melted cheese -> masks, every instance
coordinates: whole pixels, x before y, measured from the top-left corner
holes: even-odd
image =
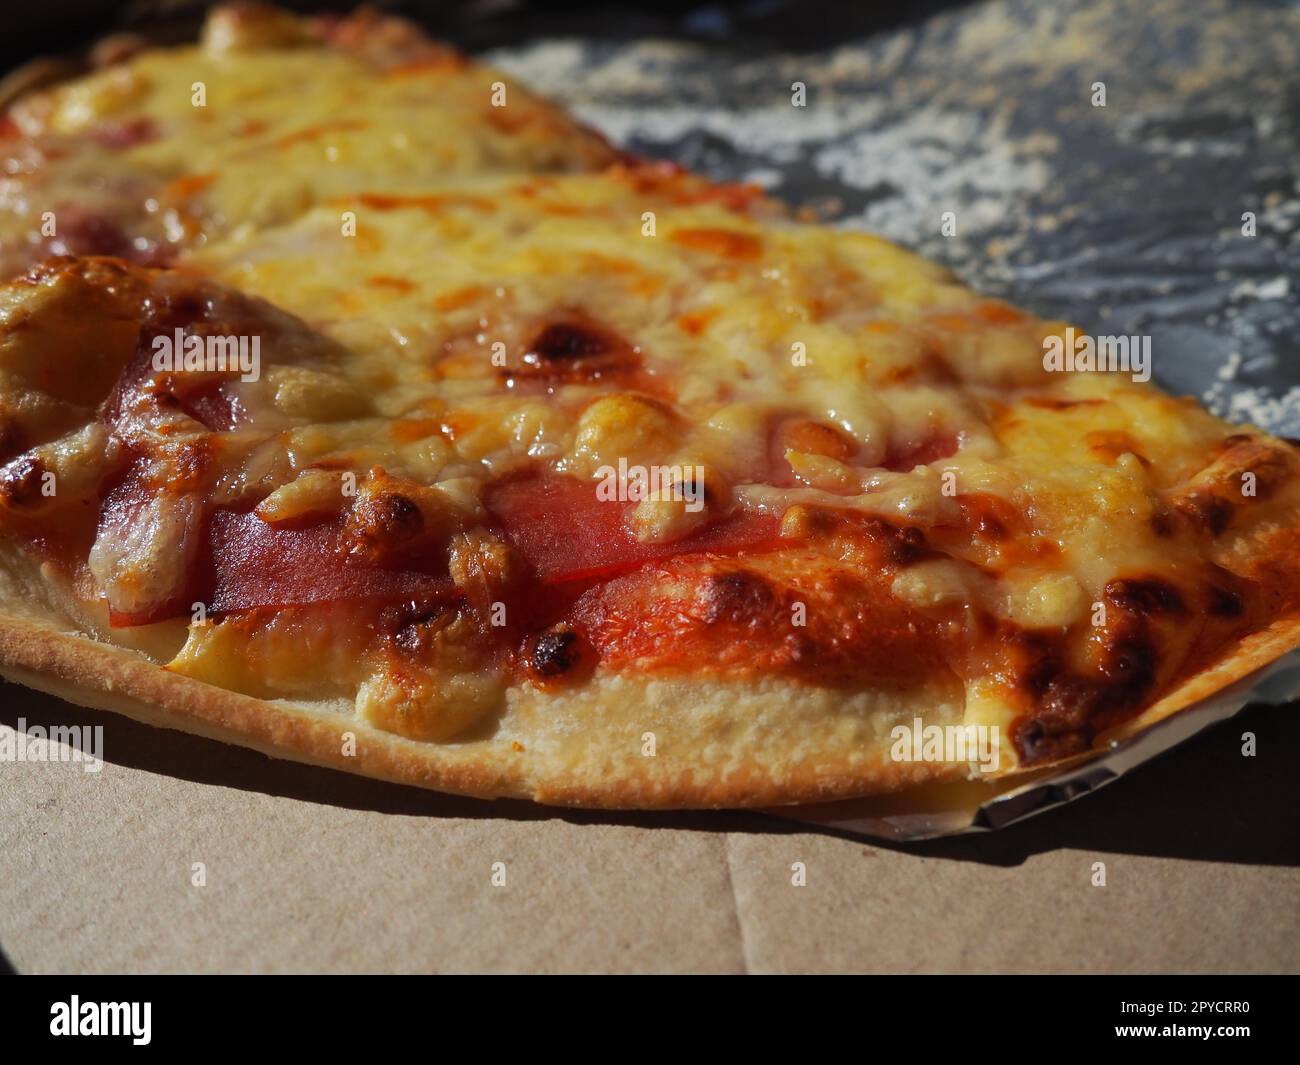
[[[212,18],[202,46],[147,51],[75,82],[18,101],[10,116],[27,139],[14,145],[0,180],[0,242],[10,274],[32,249],[144,253],[155,259],[225,236],[247,234],[291,221],[312,207],[361,190],[430,193],[445,179],[466,174],[561,171],[607,165],[616,157],[611,148],[500,73],[418,39],[383,46],[382,22],[370,48],[320,47],[307,21],[280,32],[252,17],[245,25],[225,8]],[[120,247],[84,247],[106,237],[81,233],[90,217],[101,230],[120,225],[125,231]],[[42,234],[46,212],[53,212],[56,233]]]
[[[218,383],[233,424],[214,429],[140,395],[139,409],[112,439],[151,454],[156,495],[101,525],[87,561],[96,593],[126,615],[180,593],[202,505],[250,508],[270,527],[337,518],[363,551],[403,551],[400,535],[446,552],[452,581],[479,615],[408,622],[401,632],[419,667],[353,632],[303,651],[304,615],[290,611],[265,628],[238,619],[197,623],[172,668],[257,694],[299,694],[319,685],[355,694],[366,721],[424,739],[447,739],[502,702],[507,681],[476,624],[523,570],[511,547],[490,530],[484,495],[504,478],[543,474],[595,482],[624,466],[699,468],[706,504],[699,513],[671,500],[644,500],[627,512],[629,534],[647,544],[673,543],[739,513],[774,518],[786,539],[818,541],[820,514],[914,529],[942,556],[907,564],[846,539],[834,562],[889,569],[874,591],[908,619],[900,631],[975,632],[975,619],[1071,638],[1085,655],[1089,609],[1131,573],[1184,587],[1212,556],[1202,529],[1152,533],[1170,509],[1204,503],[1188,486],[1230,431],[1220,420],[1116,374],[1046,373],[1043,342],[1066,328],[979,298],[938,267],[875,237],[794,223],[762,198],[649,164],[620,162],[612,150],[501,76],[425,44],[378,62],[372,48],[317,47],[308,28],[284,16],[249,33],[220,13],[201,47],[153,51],[23,103],[12,116],[25,135],[0,186],[0,262],[13,267],[56,246],[37,230],[42,210],[60,211],[100,165],[121,179],[86,202],[140,252],[180,257],[179,274],[271,305],[211,296],[225,317],[266,331],[257,379]],[[105,445],[90,412],[109,393],[39,374],[25,323],[64,290],[52,282],[10,290],[0,314],[0,409],[44,468]],[[968,721],[1006,724],[1022,709],[986,661],[968,675]],[[750,610],[749,626],[771,623],[771,594],[755,591],[742,604],[702,602],[699,611]],[[1295,477],[1252,511],[1260,523],[1294,512]],[[1016,528],[973,528],[970,509],[982,498],[997,499]],[[801,576],[794,592],[834,602],[831,585]],[[75,353],[75,327],[52,313],[60,351]],[[100,316],[133,322],[129,308]]]

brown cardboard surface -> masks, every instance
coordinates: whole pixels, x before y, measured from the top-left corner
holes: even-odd
[[[105,764],[98,774],[72,763],[0,762],[0,945],[20,972],[218,971],[991,972],[1300,971],[1300,815],[1294,784],[1300,729],[1295,707],[1253,709],[1082,801],[995,833],[896,847],[814,833],[783,821],[742,813],[605,814],[451,798],[313,769],[77,708],[11,685],[0,686],[0,726],[104,724]],[[1241,732],[1256,733],[1258,756],[1241,757]],[[207,886],[191,885],[192,863],[206,864]],[[1106,887],[1092,886],[1095,862],[1106,863]],[[505,863],[505,886],[491,884],[495,862]],[[797,861],[806,867],[806,886],[791,884]]]

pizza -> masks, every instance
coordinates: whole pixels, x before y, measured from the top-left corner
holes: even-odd
[[[1295,444],[1224,420],[1152,386],[1143,338],[1092,338],[969,290],[946,271],[873,236],[806,223],[753,187],[722,184],[620,150],[501,74],[430,41],[407,22],[370,13],[313,18],[242,4],[213,10],[197,45],[158,49],[119,39],[96,50],[92,70],[18,94],[0,125],[0,674],[79,703],[288,758],[455,793],[607,807],[761,806],[865,795],[973,779],[1001,780],[1092,756],[1267,664],[1300,643],[1300,452]]]

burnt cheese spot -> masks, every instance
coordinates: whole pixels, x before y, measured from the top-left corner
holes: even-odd
[[[1140,616],[1123,615],[1106,635],[1101,661],[1095,674],[1083,674],[1069,667],[1056,643],[1021,639],[1026,665],[1020,679],[1024,689],[1035,701],[1035,710],[1012,726],[1012,738],[1022,762],[1027,765],[1066,757],[1089,750],[1097,734],[1125,719],[1138,709],[1157,681],[1158,647],[1147,631],[1146,623]]]
[[[1167,582],[1158,578],[1141,578],[1137,579],[1118,579],[1110,581],[1104,589],[1107,602],[1123,610],[1145,615],[1161,613],[1183,613],[1186,605],[1177,589]]]
[[[448,622],[449,614],[447,606],[426,601],[410,600],[385,607],[381,612],[379,622],[380,631],[390,638],[394,646],[407,655],[416,658],[425,656],[431,650],[431,635]]]
[[[1056,411],[1072,410],[1080,407],[1100,405],[1105,401],[1097,399],[1086,399],[1076,400],[1046,397],[1028,397],[1023,401],[1028,405],[1044,409]]]
[[[1012,725],[1012,739],[1023,763],[1029,764],[1038,761],[1064,757],[1086,748],[1089,741],[1087,724],[1097,705],[1098,687],[1096,681],[1079,675],[1066,666],[1059,641],[1042,634],[1016,631],[1001,633],[1017,665],[1021,687],[1034,703],[1034,712]]]
[[[500,376],[509,388],[529,385],[549,387],[571,383],[591,383],[615,377],[625,381],[639,370],[641,360],[637,349],[618,334],[582,314],[575,314],[547,324],[540,329],[526,346],[520,363],[502,370]]]
[[[1174,501],[1174,505],[1202,531],[1217,536],[1227,529],[1237,508],[1270,497],[1275,490],[1297,474],[1294,456],[1267,439],[1241,434],[1234,434],[1225,438],[1217,448],[1218,456],[1213,463],[1195,477],[1186,490]]]
[[[977,492],[961,494],[957,499],[965,530],[973,537],[991,543],[999,543],[1028,531],[1025,516],[1007,500],[988,493]]]
[[[716,506],[718,502],[717,493],[708,483],[693,476],[686,480],[674,481],[672,487],[672,498],[692,500],[697,499],[707,506]]]
[[[375,561],[382,560],[419,537],[424,530],[424,519],[419,507],[407,497],[397,493],[390,492],[358,500],[348,517],[343,530],[344,546],[348,554],[367,557]]]
[[[553,679],[570,673],[582,657],[578,633],[567,627],[557,627],[542,633],[536,640],[530,656],[530,662],[533,672],[541,677]]]
[[[1166,510],[1156,510],[1150,520],[1150,525],[1153,532],[1161,538],[1168,538],[1173,536],[1176,530],[1176,522],[1173,514]]]
[[[40,494],[43,474],[45,470],[39,459],[26,454],[0,470],[0,499],[10,505],[20,505],[30,502]]]
[[[803,524],[796,535],[817,539],[827,550],[840,550],[847,558],[851,555],[861,558],[860,552],[864,549],[873,563],[897,567],[912,565],[938,553],[930,544],[923,529],[912,526],[900,526],[882,519],[814,506],[802,507]]]
[[[728,623],[748,627],[757,625],[770,616],[777,599],[773,590],[764,578],[748,571],[737,570],[713,576],[708,582],[705,592],[705,621],[710,624]]]
[[[1229,527],[1233,514],[1233,506],[1230,501],[1216,495],[1200,492],[1192,492],[1178,500],[1176,504],[1180,512],[1200,528],[1216,536],[1221,534]]]
[[[790,666],[797,670],[802,667],[817,668],[825,661],[822,647],[809,635],[801,629],[794,629],[783,638],[783,645]]]
[[[924,533],[921,529],[913,526],[897,527],[882,523],[883,536],[886,546],[886,556],[889,562],[898,566],[908,566],[922,560],[931,553]]]
[[[0,412],[0,461],[7,461],[23,450],[24,435],[17,421],[11,416]]]
[[[536,361],[544,363],[567,362],[586,359],[605,354],[610,350],[610,342],[606,336],[589,326],[575,323],[564,322],[547,325],[530,345],[530,352]]]
[[[367,504],[367,511],[372,519],[389,534],[403,538],[407,538],[419,533],[423,527],[423,518],[418,506],[408,498],[400,494],[392,493],[379,496]]]
[[[1107,694],[1118,709],[1130,705],[1148,690],[1155,680],[1158,655],[1156,644],[1142,630],[1120,635],[1107,645],[1106,654],[1101,666],[1101,675],[1113,683]]]
[[[1209,585],[1206,589],[1205,597],[1207,610],[1212,615],[1218,617],[1237,617],[1243,614],[1244,606],[1241,597],[1234,591],[1215,585]]]
[[[1065,757],[1086,750],[1090,744],[1087,723],[1096,706],[1098,695],[1096,686],[1077,676],[1066,674],[1052,680],[1044,691],[1039,714],[1021,725],[1014,731],[1014,739],[1022,760],[1026,763]]]

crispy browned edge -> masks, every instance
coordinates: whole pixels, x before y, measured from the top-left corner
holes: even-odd
[[[1287,616],[1274,621],[1269,628],[1245,636],[1234,649],[1220,661],[1190,676],[1172,692],[1159,700],[1136,717],[1098,736],[1098,744],[1125,740],[1190,706],[1213,695],[1239,680],[1275,661],[1300,646],[1300,616]]]
[[[537,750],[516,750],[506,741],[462,745],[421,743],[370,727],[365,722],[287,701],[269,701],[233,692],[169,671],[136,652],[65,630],[54,622],[17,615],[0,607],[0,676],[76,704],[120,714],[146,724],[173,729],[250,748],[272,756],[414,786],[484,798],[523,798],[550,804],[610,808],[733,808],[829,800],[892,790],[961,774],[959,765],[921,763],[876,765],[769,772],[755,765],[723,777],[689,764],[671,765],[664,759],[636,759],[641,765],[610,777],[606,761],[578,770]],[[615,750],[608,737],[595,730],[591,738],[594,751],[603,756]],[[343,755],[341,741],[346,731],[356,735],[356,755]]]
[[[417,758],[397,736],[378,744],[361,723],[340,721],[337,725],[308,711],[236,693],[168,671],[137,653],[0,610],[0,676],[76,704],[113,712],[141,722],[248,747],[268,755],[360,773],[367,776],[470,795],[492,797],[520,793],[508,785],[509,774],[486,765],[447,766],[435,757]],[[355,758],[342,754],[342,732],[353,731],[359,736]]]
[[[265,754],[405,784],[484,798],[515,797],[562,805],[614,808],[691,808],[767,806],[784,803],[823,802],[956,779],[957,767],[941,764],[870,766],[829,775],[809,772],[778,781],[759,773],[728,780],[696,780],[685,766],[656,781],[568,773],[563,766],[547,768],[544,754],[512,751],[506,744],[470,750],[452,745],[424,744],[374,729],[354,719],[328,716],[288,702],[271,702],[232,692],[167,671],[139,654],[0,610],[0,673],[8,679],[79,704],[124,715],[135,720],[251,748]],[[1111,741],[1137,733],[1253,673],[1300,644],[1300,618],[1288,617],[1245,639],[1212,666],[1197,673],[1133,720],[1099,739],[1098,751]],[[341,737],[346,730],[356,734],[356,756],[343,755]],[[1030,770],[1009,769],[1005,777],[1044,770],[1039,765]]]
[[[801,804],[798,809],[798,820],[831,824],[933,813],[965,812],[973,815],[980,806],[999,796],[1104,756],[1111,744],[1124,742],[1263,669],[1300,646],[1300,617],[1288,617],[1275,622],[1270,628],[1245,637],[1234,654],[1193,676],[1137,717],[1098,736],[1093,750],[1053,762],[991,775],[988,779],[925,782],[909,790],[841,800]],[[769,811],[781,815],[780,807]]]

